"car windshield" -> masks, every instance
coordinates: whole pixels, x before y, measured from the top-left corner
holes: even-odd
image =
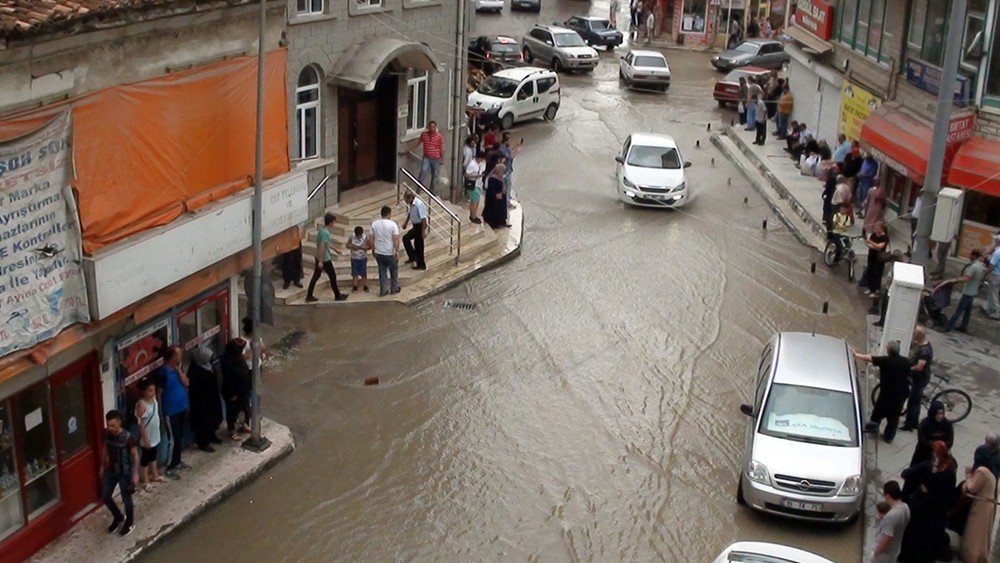
[[[591,29],[597,31],[601,31],[609,29],[610,22],[606,20],[591,20]]]
[[[562,47],[569,47],[584,46],[585,44],[581,38],[575,33],[562,33],[558,34],[554,34],[554,40],[555,46]]]
[[[492,50],[497,53],[503,54],[516,53],[519,51],[517,43],[512,43],[494,42],[492,45]]]
[[[633,146],[629,153],[627,163],[628,165],[645,168],[666,169],[680,169],[681,165],[680,156],[675,148],[665,147],[641,146]]]
[[[759,432],[768,436],[810,443],[838,446],[858,446],[858,441],[855,403],[850,393],[786,384],[773,384],[761,418]]]
[[[508,78],[498,77],[494,75],[486,78],[480,85],[476,92],[486,95],[503,98],[510,98],[514,93],[519,83]]]
[[[758,45],[750,43],[743,43],[737,46],[735,50],[739,52],[753,55],[757,54],[759,47]]]
[[[658,57],[648,56],[637,56],[635,59],[634,66],[641,67],[666,68],[666,63],[664,59]]]

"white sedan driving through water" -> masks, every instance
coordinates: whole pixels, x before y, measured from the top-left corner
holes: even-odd
[[[634,133],[625,140],[621,152],[615,159],[617,163],[618,197],[627,204],[640,206],[677,208],[687,204],[690,199],[690,191],[686,181],[685,169],[692,163],[684,161],[674,140],[671,136],[642,133]]]

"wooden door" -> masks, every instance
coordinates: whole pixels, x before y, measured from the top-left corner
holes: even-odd
[[[358,103],[355,107],[355,117],[353,125],[353,140],[352,144],[354,148],[355,181],[360,182],[368,181],[376,178],[378,169],[378,100],[366,100]]]
[[[59,481],[61,485],[62,506],[60,512],[65,516],[67,525],[71,525],[91,511],[99,507],[99,487],[98,474],[99,454],[98,437],[103,427],[98,407],[100,397],[97,385],[96,356],[90,355],[74,363],[50,378],[50,385],[57,452],[59,463]]]
[[[338,109],[338,151],[339,173],[339,184],[342,188],[352,185],[355,181],[353,163],[351,157],[352,152],[351,148],[352,134],[351,106],[342,103]]]

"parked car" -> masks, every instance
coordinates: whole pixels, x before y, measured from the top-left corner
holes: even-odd
[[[660,89],[665,92],[670,86],[671,76],[669,66],[666,59],[662,53],[649,50],[634,50],[621,57],[620,61],[619,78],[628,86],[642,86]]]
[[[690,192],[686,183],[685,170],[692,163],[684,161],[673,138],[667,135],[662,135],[643,133],[633,133],[624,142],[621,153],[615,157],[617,164],[618,194],[619,199],[627,204],[639,206],[676,208],[685,205],[689,200]]]
[[[742,43],[733,49],[722,52],[712,58],[711,63],[718,70],[725,71],[746,66],[752,66],[775,69],[787,68],[791,56],[785,51],[783,42],[766,39],[751,39]]]
[[[504,5],[504,0],[475,0],[475,8],[477,12],[493,11],[497,13],[501,13]]]
[[[726,548],[714,561],[714,563],[834,563],[834,562],[818,555],[796,548],[772,543],[743,541],[735,543]]]
[[[541,0],[511,0],[511,10],[519,10],[540,12],[541,6]]]
[[[478,115],[481,124],[498,123],[502,129],[510,129],[515,122],[538,117],[550,120],[555,118],[561,102],[561,90],[558,76],[554,71],[535,67],[522,67],[502,70],[488,77],[482,82],[477,90],[468,96],[467,111]]]
[[[754,77],[763,88],[770,81],[771,71],[762,68],[754,67],[744,67],[732,71],[716,83],[713,94],[714,98],[721,108],[729,104],[735,105],[739,103],[739,79],[742,77]]]
[[[523,58],[517,40],[509,36],[497,35],[484,35],[476,38],[469,43],[469,61],[472,65],[482,69],[488,74],[492,74],[499,70],[522,64]]]
[[[536,25],[529,33],[522,38],[522,52],[525,62],[529,63],[538,62],[548,64],[554,71],[569,70],[593,71],[599,60],[599,55],[593,48],[589,47],[575,31],[554,25]]]
[[[845,339],[817,334],[786,332],[775,335],[765,347],[754,375],[752,404],[743,404],[739,408],[749,419],[736,500],[757,510],[797,519],[831,522],[853,521],[861,509],[865,485],[862,421],[857,367]]]
[[[608,19],[585,16],[573,16],[564,22],[564,26],[578,33],[587,44],[596,47],[604,47],[609,51],[622,44],[624,38],[621,32],[612,27]]]

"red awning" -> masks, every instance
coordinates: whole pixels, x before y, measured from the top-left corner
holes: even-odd
[[[883,160],[887,166],[893,168],[922,185],[927,165],[927,160],[930,150],[932,131],[927,125],[900,112],[887,109],[870,113],[864,123],[861,132],[861,143],[872,152],[878,160]]]
[[[955,186],[978,191],[1000,197],[1000,142],[989,140],[979,137],[974,137],[961,146],[954,158],[948,179],[948,183]]]

